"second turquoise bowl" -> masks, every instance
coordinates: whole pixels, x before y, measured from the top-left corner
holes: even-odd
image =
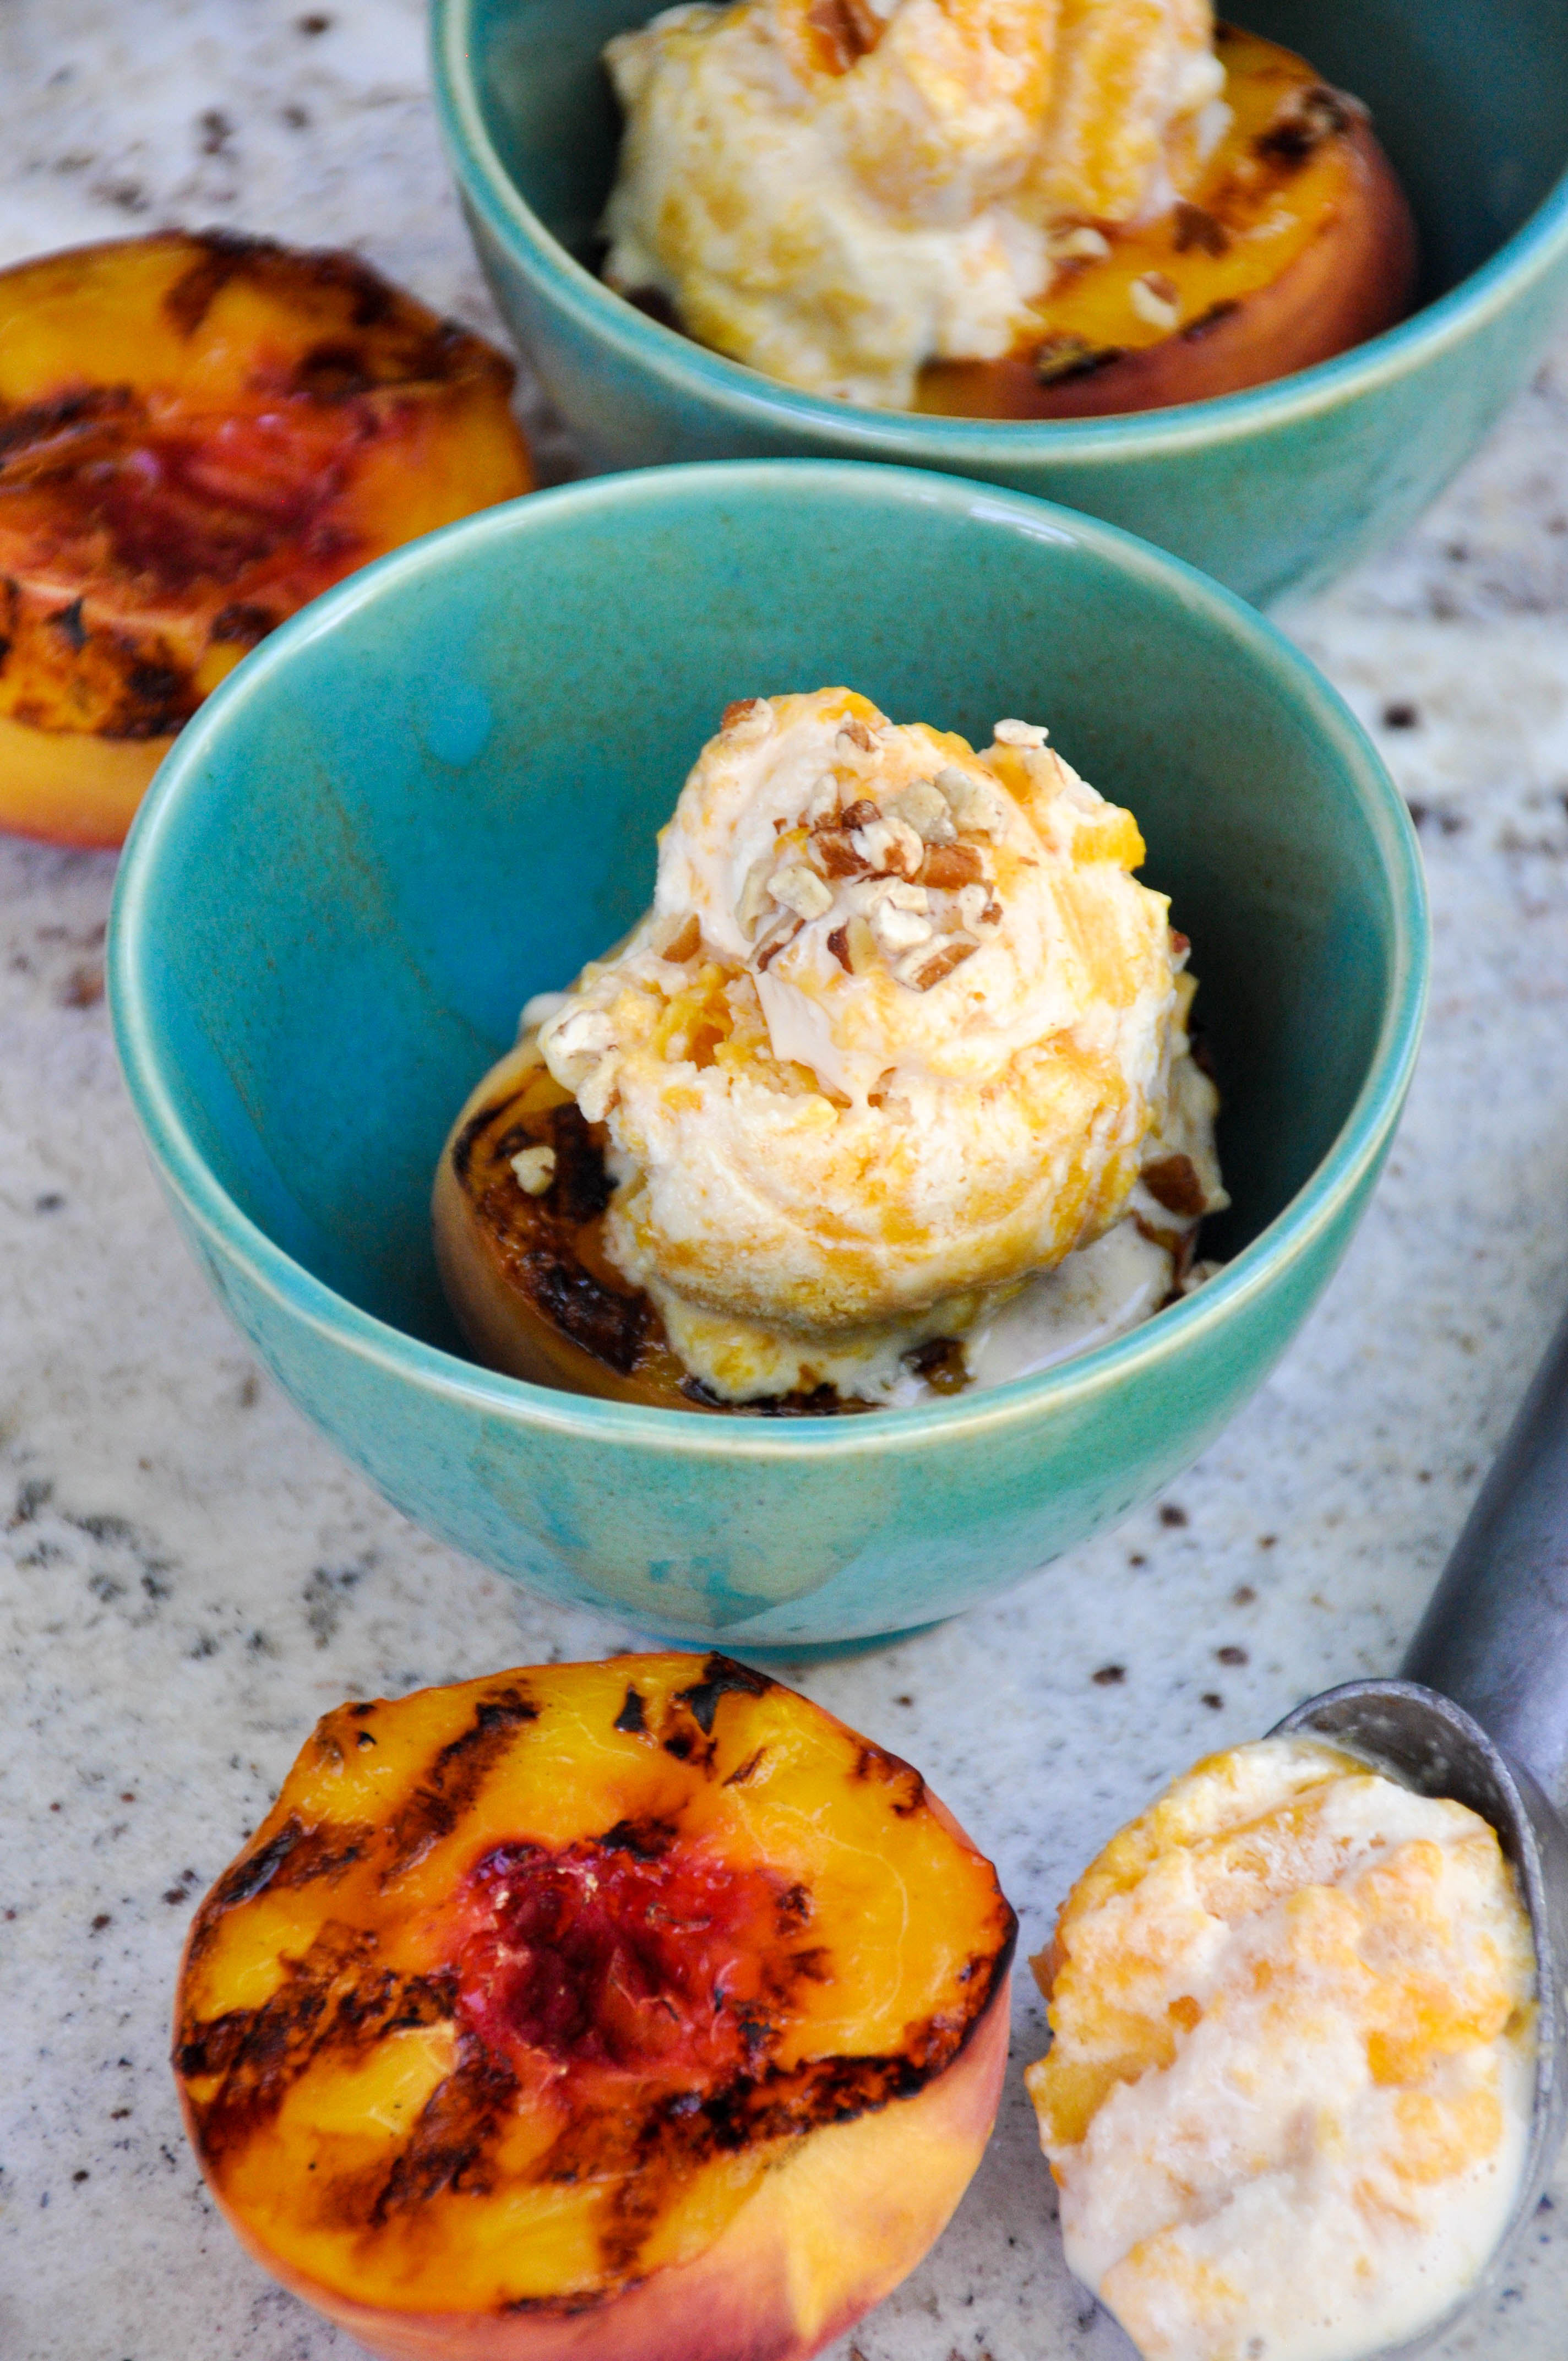
[[[1416,1053],[1427,955],[1419,856],[1405,810],[1362,731],[1314,670],[1252,609],[1142,543],[1036,501],[932,474],[804,463],[667,469],[575,486],[473,517],[356,575],[268,639],[186,728],[137,820],[119,879],[109,961],[117,1039],[136,1109],[176,1216],[223,1301],[292,1400],[403,1510],[460,1547],[554,1599],[601,1606],[670,1636],[784,1649],[864,1638],[929,1621],[996,1592],[1116,1520],[1179,1474],[1256,1388],[1319,1295],[1347,1244],[1386,1152]],[[1144,825],[1149,881],[1168,893],[1194,954],[1226,1103],[1220,1144],[1234,1206],[1212,1236],[1229,1267],[1200,1293],[1122,1341],[1044,1375],[925,1408],[847,1420],[716,1420],[570,1396],[489,1372],[464,1358],[436,1279],[427,1209],[444,1134],[471,1086],[511,1038],[520,1005],[614,941],[648,900],[657,829],[727,701],[832,683],[854,685],[892,713],[982,736],[1005,713],[1047,719],[1063,753]]]
[[[689,342],[612,293],[595,276],[595,232],[614,172],[620,122],[599,57],[609,36],[654,14],[653,0],[433,0],[434,64],[439,118],[480,258],[499,303],[568,422],[606,466],[774,455],[874,459],[961,473],[1061,500],[1148,537],[1258,602],[1326,580],[1411,522],[1464,461],[1535,368],[1568,294],[1568,5],[1547,0],[1237,0],[1239,22],[1308,56],[1320,71],[1366,101],[1414,205],[1424,247],[1422,307],[1403,325],[1338,358],[1262,389],[1168,411],[1092,421],[998,424],[863,409],[795,391]]]

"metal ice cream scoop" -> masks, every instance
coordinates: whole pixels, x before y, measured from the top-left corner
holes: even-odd
[[[1491,2283],[1513,2238],[1536,2210],[1568,2121],[1568,1326],[1566,1320],[1550,1349],[1441,1579],[1398,1679],[1357,1681],[1332,1689],[1293,1710],[1270,1735],[1312,1732],[1375,1760],[1417,1791],[1462,1802],[1489,1820],[1516,1870],[1530,1919],[1538,1966],[1538,2058],[1530,2151],[1518,2202],[1488,2269],[1445,2315],[1414,2341],[1385,2351],[1411,2355],[1430,2345]]]

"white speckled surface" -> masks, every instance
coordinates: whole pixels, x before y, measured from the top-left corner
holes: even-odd
[[[621,1630],[543,1610],[422,1536],[367,1490],[258,1376],[179,1246],[147,1170],[115,1069],[99,975],[113,862],[0,842],[0,2354],[5,2361],[317,2361],[353,2351],[253,2268],[214,2217],[181,2136],[164,2057],[171,1976],[192,1901],[258,1818],[314,1716],[335,1700],[622,1642]],[[1353,1673],[1391,1668],[1568,1287],[1568,346],[1466,478],[1405,546],[1291,621],[1378,735],[1421,820],[1436,920],[1436,976],[1429,1045],[1388,1176],[1341,1278],[1274,1381],[1171,1498],[1031,1590],[893,1653],[803,1675],[813,1695],[916,1761],[996,1858],[1035,1949],[1070,1876],[1110,1829],[1202,1748],[1259,1731],[1299,1697]],[[5,0],[0,10],[0,258],[166,221],[224,222],[298,240],[353,243],[442,308],[492,322],[444,181],[423,93],[422,8],[409,0]],[[1062,2271],[1027,2109],[1014,2073],[996,2140],[955,2225],[925,2267],[853,2338],[862,2361],[1126,2361],[1130,2347]],[[1442,2348],[1502,2361],[1562,2361],[1568,2309],[1567,2177],[1497,2300]],[[1026,1992],[1017,2004],[1020,2056],[1038,2048],[1041,2012]]]

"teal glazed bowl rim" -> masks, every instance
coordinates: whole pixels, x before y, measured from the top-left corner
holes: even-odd
[[[1332,1229],[1379,1159],[1402,1104],[1419,1047],[1429,976],[1426,896],[1417,839],[1407,810],[1360,723],[1310,662],[1255,609],[1193,568],[1119,529],[1033,497],[939,475],[830,460],[707,462],[589,478],[486,511],[394,552],[326,593],[265,641],[205,703],[164,761],[127,841],[115,895],[108,948],[109,989],[118,1052],[135,1110],[163,1180],[203,1234],[288,1314],[335,1345],[431,1392],[515,1422],[590,1441],[701,1460],[720,1453],[758,1461],[817,1461],[927,1450],[950,1433],[1003,1433],[1114,1390],[1127,1373],[1176,1358],[1189,1343],[1221,1334],[1232,1314]],[[441,575],[469,548],[516,533],[520,515],[580,516],[655,497],[674,478],[732,499],[751,484],[792,476],[842,496],[901,475],[924,502],[1010,521],[1036,537],[1078,544],[1242,643],[1336,756],[1360,793],[1389,894],[1392,977],[1368,1071],[1344,1123],[1315,1172],[1269,1224],[1198,1292],[1128,1334],[1048,1371],[928,1405],[851,1419],[716,1420],[575,1395],[490,1371],[394,1327],[336,1292],[276,1244],[229,1196],[184,1123],[166,1071],[151,982],[159,952],[153,906],[161,856],[201,792],[208,748],[244,724],[248,708],[272,697],[296,651],[374,606],[388,585]]]
[[[994,423],[877,409],[802,392],[705,347],[649,317],[595,277],[547,229],[508,173],[486,126],[472,69],[474,0],[433,0],[432,39],[436,110],[466,201],[480,208],[494,232],[526,257],[529,268],[563,308],[630,365],[759,424],[833,436],[842,446],[888,449],[907,465],[937,467],[1080,457],[1104,463],[1219,445],[1287,428],[1420,368],[1430,357],[1462,341],[1568,256],[1568,173],[1564,173],[1530,216],[1475,271],[1398,325],[1340,356],[1261,387],[1170,408],[1088,420]]]

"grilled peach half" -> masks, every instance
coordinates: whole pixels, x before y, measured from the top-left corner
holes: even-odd
[[[527,1670],[335,1710],[318,1723],[265,1822],[198,1910],[179,1979],[173,2059],[190,2135],[216,2202],[247,2247],[275,2276],[379,2356],[427,2361],[803,2361],[893,2289],[939,2235],[975,2169],[994,2121],[1006,2053],[1014,1918],[991,1867],[912,1769],[797,1695],[726,1657],[665,1653]]]
[[[831,1387],[742,1405],[720,1401],[689,1376],[668,1344],[661,1317],[648,1294],[629,1282],[605,1255],[602,1227],[612,1188],[605,1168],[605,1127],[588,1124],[570,1095],[550,1074],[530,1038],[490,1070],[462,1109],[438,1165],[433,1200],[433,1235],[444,1287],[470,1347],[484,1364],[539,1384],[661,1408],[713,1414],[773,1416],[856,1414],[870,1406],[839,1397]],[[552,1177],[537,1195],[523,1190],[512,1159],[542,1147],[552,1152]]]
[[[407,540],[532,487],[528,450],[509,410],[513,370],[503,356],[392,287],[352,254],[301,252],[235,236],[173,232],[42,257],[0,274],[0,826],[82,846],[117,844],[174,733],[254,643],[331,583]]]
[[[1066,258],[1026,343],[1003,360],[934,363],[922,373],[916,407],[941,414],[1024,419],[1081,417],[1141,411],[1199,401],[1272,381],[1336,355],[1390,327],[1409,311],[1417,283],[1417,236],[1408,202],[1361,106],[1323,84],[1305,60],[1253,35],[1222,26],[1216,40],[1233,119],[1189,199],[1150,223],[1128,228],[1085,223],[1065,232]]]

